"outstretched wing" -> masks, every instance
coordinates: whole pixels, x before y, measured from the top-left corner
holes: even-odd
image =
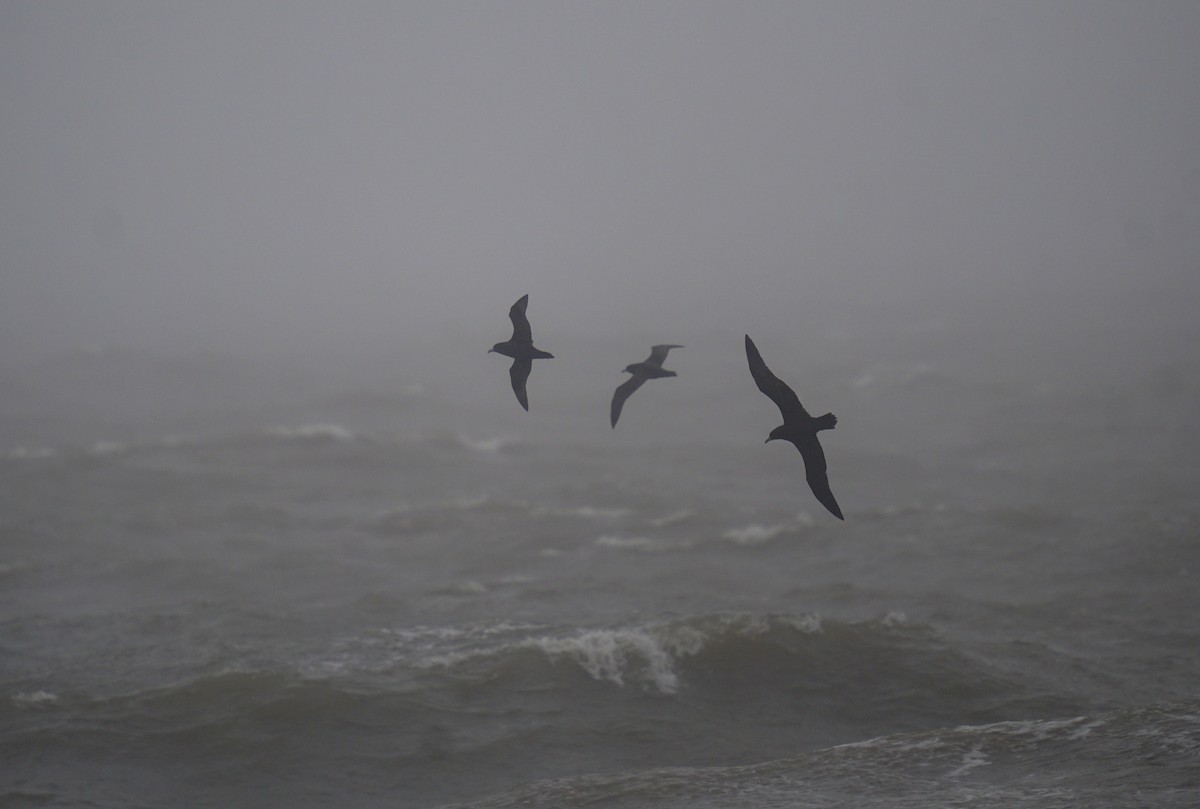
[[[827,464],[823,450],[815,434],[794,443],[801,454],[805,465],[806,473],[806,479],[812,491],[820,503],[826,507],[834,516],[844,520],[841,510],[831,490],[827,475]]]
[[[526,388],[526,382],[530,374],[532,366],[532,359],[515,359],[509,370],[512,387],[518,401],[525,410],[529,410]]]
[[[634,375],[616,388],[613,395],[610,411],[611,424],[614,429],[625,402],[633,392],[637,390],[645,382],[646,377]]]
[[[532,343],[531,328],[526,315],[526,310],[528,303],[528,293],[516,301],[510,309],[509,317],[513,325],[513,334],[511,340],[513,342]]]
[[[792,389],[773,374],[766,365],[753,341],[746,334],[745,345],[749,368],[759,390],[769,397],[779,408],[786,422],[798,415],[809,416]],[[824,464],[822,459],[822,469]]]
[[[672,344],[653,345],[649,358],[643,363],[646,364],[661,367],[666,358],[669,351],[674,348],[680,348],[685,346]]]

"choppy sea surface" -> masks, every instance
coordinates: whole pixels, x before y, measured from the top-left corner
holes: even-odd
[[[619,373],[556,394],[556,366],[538,364],[530,381],[531,413],[514,402],[502,361],[471,355],[467,391],[385,374],[324,395],[243,397],[244,368],[92,353],[12,370],[0,450],[0,804],[5,806],[176,807],[1195,807],[1200,801],[1200,472],[1197,465],[1200,373],[1184,352],[1121,368],[1015,361],[988,369],[954,336],[933,331],[889,352],[825,349],[819,361],[780,334],[756,340],[774,371],[794,385],[812,412],[836,411],[840,426],[822,437],[845,523],[829,516],[806,489],[801,458],[789,445],[762,443],[779,413],[752,385],[736,335],[671,353],[679,378],[648,384],[629,401],[616,431],[607,426],[607,401]],[[640,342],[604,365],[606,373],[645,354]]]

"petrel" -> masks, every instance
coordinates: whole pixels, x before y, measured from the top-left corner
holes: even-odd
[[[827,467],[825,456],[817,437],[817,432],[834,428],[838,420],[831,412],[814,418],[805,409],[792,389],[769,370],[751,338],[745,335],[745,347],[750,370],[758,388],[778,406],[784,418],[784,424],[772,430],[766,441],[781,439],[792,442],[801,453],[806,469],[806,480],[817,499],[836,517],[844,520],[841,510],[832,493],[826,473]]]
[[[525,410],[529,409],[526,387],[526,382],[532,367],[532,360],[538,358],[553,358],[552,354],[539,350],[533,346],[530,325],[525,313],[528,303],[528,293],[516,301],[510,309],[509,317],[513,324],[513,335],[509,340],[495,344],[488,353],[495,352],[514,359],[509,371],[512,387],[518,401]]]
[[[618,386],[614,392],[611,404],[611,424],[614,429],[627,398],[649,379],[672,377],[678,376],[675,372],[663,369],[662,365],[669,351],[684,346],[671,344],[653,345],[650,356],[643,362],[628,365],[623,371],[631,374],[631,378]]]

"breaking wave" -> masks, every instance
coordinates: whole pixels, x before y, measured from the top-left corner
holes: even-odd
[[[751,765],[661,768],[629,773],[588,775],[536,782],[471,804],[454,804],[459,809],[540,809],[568,805],[595,805],[613,809],[759,809],[764,806],[786,806],[801,809],[919,809],[927,806],[1048,809],[1079,806],[1113,806],[1113,796],[1137,794],[1136,805],[1181,809],[1194,807],[1196,762],[1200,749],[1200,705],[1174,704],[1057,719],[1003,722],[886,736]]]

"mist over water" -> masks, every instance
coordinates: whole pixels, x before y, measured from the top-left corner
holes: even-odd
[[[7,4],[0,15],[0,803],[37,806],[885,806],[1191,806],[1200,780],[1196,633],[1198,326],[1200,13],[1193,4],[664,4],[600,6]],[[812,413],[836,412],[838,428],[821,434],[844,524],[813,499],[794,448],[764,440],[781,416],[751,380],[741,342],[747,332]],[[535,344],[556,357],[534,362],[526,414],[509,388],[508,360],[486,350],[512,333],[507,309],[526,292]],[[611,393],[655,343],[682,343],[668,358],[677,378],[648,381],[609,427]]]
[[[4,106],[3,285],[0,314],[4,353],[23,357],[87,345],[303,356],[435,348],[468,333],[473,343],[495,343],[494,314],[528,291],[535,323],[599,337],[619,331],[796,328],[813,319],[855,328],[871,322],[875,306],[904,302],[921,318],[972,304],[1018,313],[1042,297],[1091,302],[1194,294],[1200,176],[1193,147],[1200,105],[1194,85],[1196,14],[1188,3],[1164,3],[1151,12],[1117,3],[938,7],[915,4],[736,8],[682,2],[613,10],[525,3],[495,9],[208,5],[183,9],[16,4],[5,9],[0,85]]]

